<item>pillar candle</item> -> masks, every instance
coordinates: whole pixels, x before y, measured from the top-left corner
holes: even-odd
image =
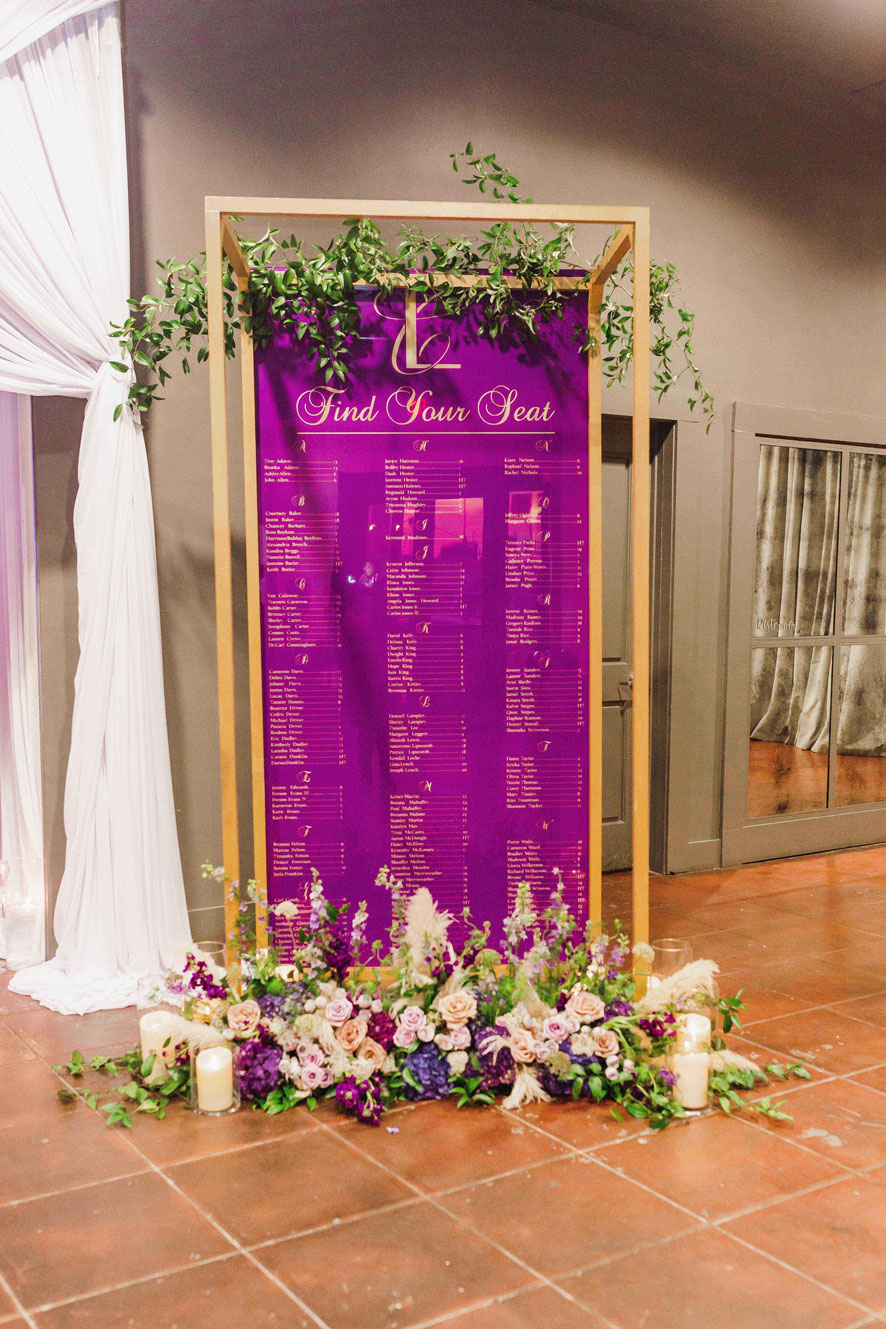
[[[691,1013],[679,1017],[674,1050],[669,1059],[670,1068],[675,1075],[674,1100],[685,1108],[691,1110],[701,1110],[707,1106],[711,1026],[711,1020],[699,1014]]]
[[[142,1057],[143,1061],[150,1055],[154,1054],[154,1063],[152,1071],[147,1080],[151,1083],[166,1078],[166,1064],[164,1050],[164,1044],[170,1033],[170,1020],[168,1011],[152,1010],[147,1012],[140,1018],[139,1027]]]
[[[223,1046],[203,1048],[195,1057],[195,1067],[197,1082],[197,1105],[199,1110],[205,1112],[226,1112],[233,1106],[233,1057],[230,1049]]]

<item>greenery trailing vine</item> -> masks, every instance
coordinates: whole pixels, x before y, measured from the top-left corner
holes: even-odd
[[[346,382],[352,338],[360,326],[357,286],[402,286],[405,280],[441,315],[455,316],[476,308],[478,334],[495,340],[510,335],[527,342],[536,338],[543,323],[562,314],[565,298],[554,282],[565,270],[584,284],[597,259],[586,261],[575,250],[575,227],[556,223],[541,229],[530,223],[495,221],[474,240],[464,235],[436,237],[414,226],[402,226],[389,246],[371,218],[351,218],[328,245],[306,249],[302,240],[269,228],[259,240],[239,239],[251,269],[248,288],[240,295],[233,270],[226,258],[223,272],[226,355],[234,357],[240,322],[260,346],[280,327],[302,342],[329,384]],[[127,393],[131,409],[144,416],[170,377],[170,357],[180,357],[182,373],[208,358],[205,254],[198,261],[158,261],[160,292],[128,300],[129,316],[110,330],[125,356],[114,367],[127,374],[129,355],[137,371]],[[692,346],[694,315],[678,301],[679,282],[673,263],[650,265],[650,312],[653,386],[659,400],[683,378],[689,379],[689,407],[700,409],[711,428],[714,400],[704,385]],[[601,314],[604,378],[607,383],[623,383],[633,358],[632,313],[632,259],[630,255],[615,271],[606,288]],[[463,151],[450,154],[453,169],[463,182],[499,202],[532,203],[519,195],[519,180],[491,154],[476,153],[470,142]],[[594,347],[587,331],[578,348],[586,356]],[[468,286],[456,280],[469,276],[480,280]],[[523,298],[529,289],[536,293],[531,303]]]

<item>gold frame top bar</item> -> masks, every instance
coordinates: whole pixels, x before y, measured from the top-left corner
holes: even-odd
[[[647,207],[590,206],[575,205],[563,207],[539,204],[514,204],[502,202],[485,206],[481,204],[414,201],[253,197],[206,196],[205,203],[206,212],[217,212],[224,217],[262,216],[272,218],[293,216],[318,219],[327,218],[371,217],[381,219],[454,220],[541,222],[568,224],[637,225],[649,224],[650,212]]]

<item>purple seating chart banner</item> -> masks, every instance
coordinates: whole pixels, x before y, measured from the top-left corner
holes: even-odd
[[[320,873],[330,900],[368,901],[375,936],[390,923],[390,899],[374,878],[385,864],[411,889],[428,886],[442,908],[490,923],[495,945],[519,882],[527,880],[539,905],[547,901],[556,867],[563,872],[571,906],[582,921],[587,913],[588,732],[587,547],[587,370],[572,334],[586,322],[587,295],[569,296],[563,317],[545,324],[538,343],[492,342],[476,335],[475,313],[454,322],[418,310],[418,333],[408,367],[403,292],[362,295],[362,324],[345,389],[328,387],[300,344],[281,334],[255,354],[267,845],[269,902],[305,901],[312,867]]]

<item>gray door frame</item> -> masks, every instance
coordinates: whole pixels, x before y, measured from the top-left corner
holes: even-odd
[[[672,600],[676,489],[676,430],[674,420],[653,418],[650,423],[650,456],[652,488],[651,609],[651,653],[650,814],[650,868],[657,873],[668,871],[668,841],[671,828],[671,811],[669,803],[671,750]],[[631,465],[632,445],[631,416],[603,415],[603,458]],[[628,838],[630,834],[631,745],[629,724],[625,726],[622,771]],[[615,667],[608,690],[605,683],[607,675],[604,665],[604,707],[620,706],[630,716],[630,693],[614,686],[619,669]],[[630,639],[630,621],[625,628]]]
[[[733,409],[730,504],[727,665],[723,757],[722,828],[722,858],[723,866],[886,841],[886,804],[834,807],[749,820],[747,813],[747,783],[750,718],[750,648],[755,547],[757,461],[761,443],[779,442],[802,447],[854,446],[867,451],[886,448],[886,421],[878,417],[829,414],[736,403]],[[835,618],[841,607],[845,540],[846,482],[842,481]],[[840,689],[832,683],[831,736],[837,734],[833,719]],[[838,679],[838,659],[832,655],[832,679]],[[837,744],[830,742],[832,775]],[[760,646],[773,644],[767,639],[760,638]]]

